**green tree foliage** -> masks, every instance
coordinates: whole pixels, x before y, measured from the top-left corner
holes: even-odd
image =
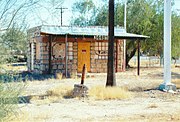
[[[24,55],[25,57],[26,45],[26,34],[19,29],[17,28],[10,28],[6,31],[5,32],[1,37],[0,44],[1,50],[2,48],[1,55],[1,56],[5,58],[1,59],[0,60],[1,60],[11,61],[15,55]],[[2,62],[4,61],[0,61]]]
[[[106,5],[102,6],[102,7],[99,11],[94,22],[94,25],[99,26],[107,26],[108,24],[108,13],[107,15],[108,11],[107,7],[109,6]]]
[[[127,32],[138,34],[147,35],[149,36],[149,34],[151,31],[152,25],[151,21],[154,14],[153,9],[151,9],[152,3],[152,1],[150,0],[149,1],[143,0],[129,0],[127,4]],[[129,66],[128,64],[131,58],[135,55],[137,48],[137,43],[138,42],[129,40],[126,45],[127,45],[126,60],[126,65]],[[143,44],[143,43],[147,43],[143,41],[142,43],[141,41],[141,48],[144,52],[145,47],[143,46],[148,44]]]
[[[177,14],[172,14],[172,48],[171,46],[172,50],[172,57],[179,58],[180,56],[180,16],[175,15]]]
[[[102,7],[97,9],[97,14],[95,19],[93,25],[102,26],[107,26],[108,24],[108,5],[106,4],[105,3]],[[124,11],[123,9],[123,5],[121,3],[117,3],[115,6],[115,16],[114,23],[115,21],[114,25],[117,26],[123,26],[123,14],[124,16],[123,11]]]
[[[72,21],[71,23],[72,25],[83,26],[91,25],[94,19],[96,13],[95,6],[95,5],[92,0],[81,0],[79,1],[75,3],[74,3],[72,8],[74,12],[77,12],[75,13],[79,15],[73,20]]]

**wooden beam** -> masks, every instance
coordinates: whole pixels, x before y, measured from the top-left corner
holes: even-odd
[[[78,41],[76,42],[81,41],[89,42],[92,41],[97,41],[93,39],[95,38],[89,38],[75,37],[68,37],[68,42],[74,42]],[[65,37],[59,37],[54,35],[54,37],[55,37],[57,38],[52,41],[59,42],[65,42]],[[42,41],[44,42],[48,42],[49,38],[50,37],[44,36],[41,37],[43,38]],[[101,40],[104,41],[108,41],[106,40]],[[98,39],[98,41],[99,41],[99,40]]]

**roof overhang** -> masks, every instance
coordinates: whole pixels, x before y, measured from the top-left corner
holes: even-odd
[[[82,27],[66,26],[50,26],[45,25],[37,27],[39,28],[40,33],[45,34],[55,35],[62,36],[68,35],[69,36],[77,37],[81,36],[86,37],[103,36],[108,36],[108,27],[94,26],[86,27]],[[120,39],[145,39],[149,38],[149,36],[141,35],[136,34],[128,33],[122,28],[118,27],[115,27],[114,30],[115,38]]]

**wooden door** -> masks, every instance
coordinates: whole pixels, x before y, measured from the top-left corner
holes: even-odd
[[[90,42],[78,42],[78,72],[82,72],[83,65],[85,64],[86,66],[87,71],[89,72],[90,70]]]

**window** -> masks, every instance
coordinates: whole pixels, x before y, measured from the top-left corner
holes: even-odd
[[[106,42],[95,42],[95,59],[108,59],[108,43]]]

